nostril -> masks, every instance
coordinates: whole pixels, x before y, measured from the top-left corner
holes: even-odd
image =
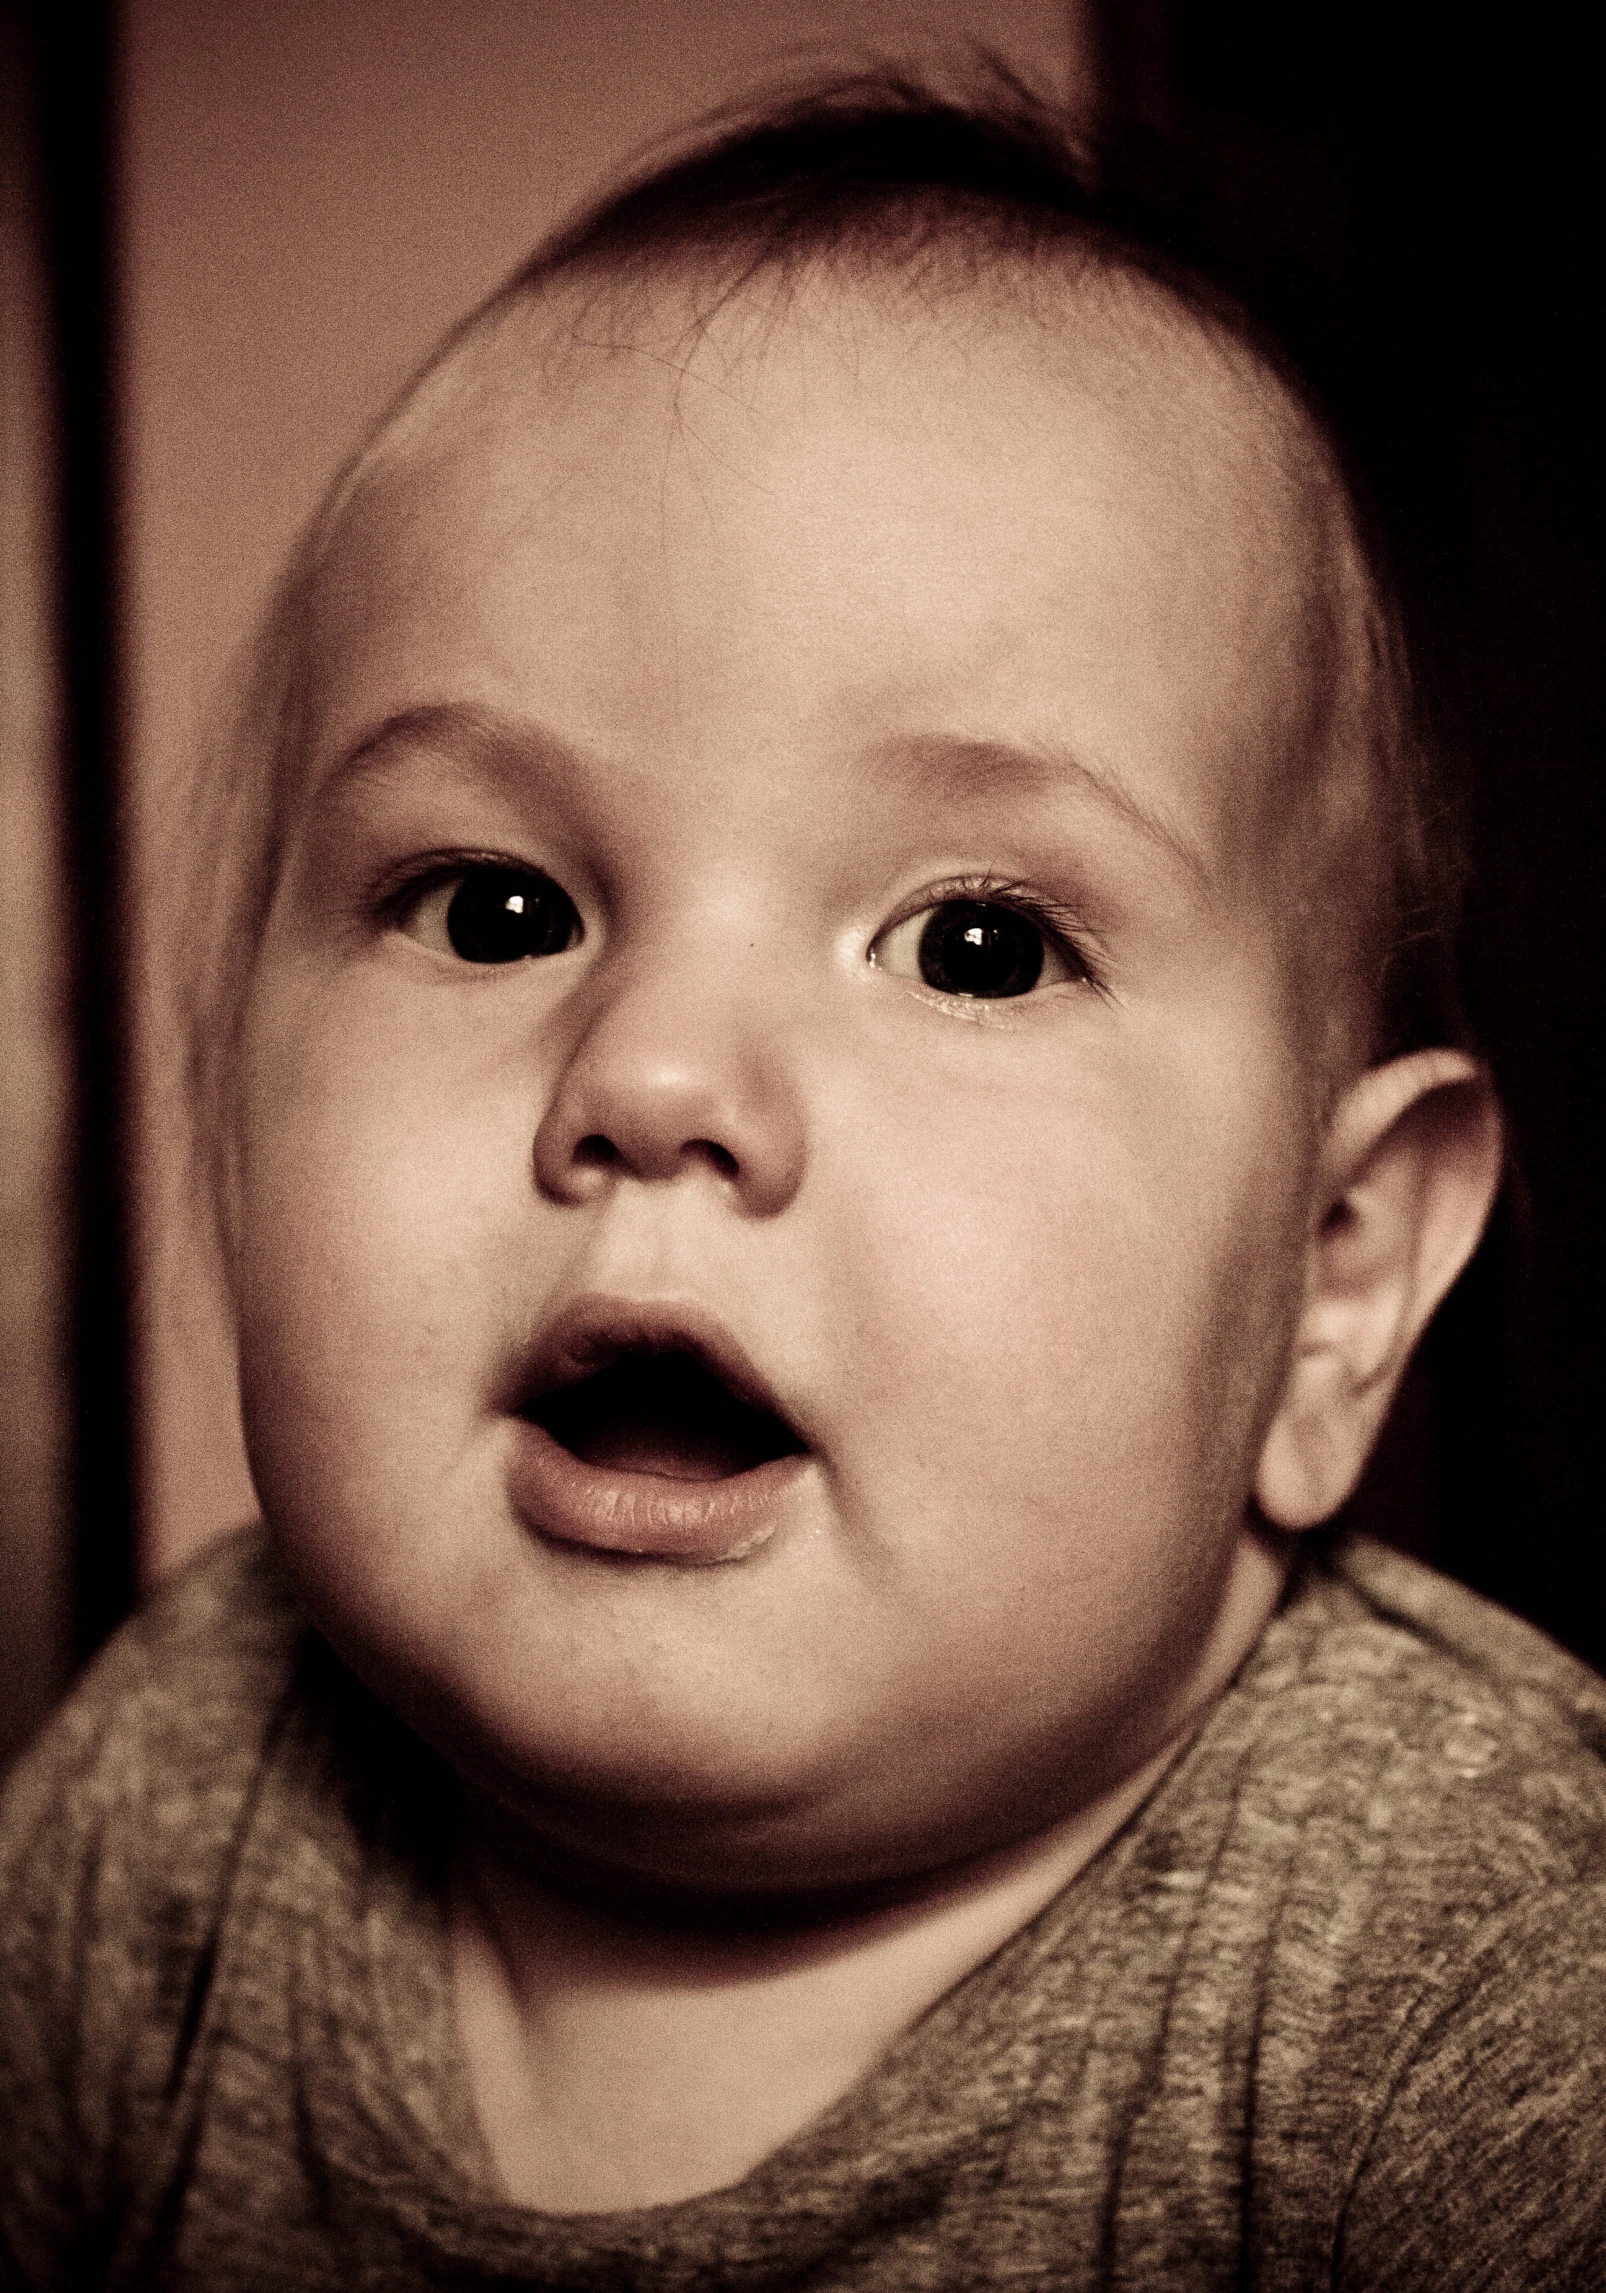
[[[724,1177],[734,1179],[738,1174],[738,1164],[735,1156],[726,1148],[714,1141],[698,1139],[690,1142],[686,1151],[703,1156],[716,1172]]]
[[[580,1137],[573,1150],[573,1161],[578,1167],[597,1170],[613,1170],[632,1165],[632,1158],[604,1133],[591,1133]],[[740,1173],[739,1159],[718,1141],[702,1138],[692,1138],[682,1143],[677,1160],[681,1168],[687,1159],[703,1161],[721,1177],[734,1180]],[[671,1175],[677,1161],[666,1159],[662,1175]]]

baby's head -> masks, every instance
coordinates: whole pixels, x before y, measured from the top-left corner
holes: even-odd
[[[549,251],[450,344],[342,482],[305,551],[264,652],[261,765],[236,783],[235,981],[212,1023],[224,1078],[227,1209],[250,1451],[266,1515],[313,1615],[356,1668],[467,1775],[554,1847],[652,1878],[760,1889],[885,1879],[1023,1836],[1105,1792],[1169,1741],[1233,1670],[1275,1598],[1293,1533],[1329,1517],[1354,1485],[1413,1340],[1474,1241],[1498,1171],[1498,1125],[1476,1065],[1457,1049],[1392,1040],[1391,960],[1422,895],[1424,799],[1398,628],[1334,446],[1251,322],[1157,247],[1125,240],[1042,126],[860,91],[770,121],[618,202]]]

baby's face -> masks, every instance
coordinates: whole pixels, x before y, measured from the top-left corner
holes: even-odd
[[[764,1885],[895,1872],[1019,1835],[1089,1799],[1163,1743],[1212,1675],[1256,1552],[1245,1496],[1281,1377],[1309,1215],[1311,1137],[1284,922],[1293,751],[1314,736],[1307,528],[1282,453],[1290,427],[1225,360],[1135,293],[1073,305],[1060,324],[815,286],[782,317],[737,304],[688,349],[666,289],[662,320],[519,332],[488,350],[419,444],[357,500],[322,589],[315,746],[247,1009],[241,1083],[239,1271],[247,1426],[263,1503],[315,1615],[362,1673],[539,1831],[615,1863]]]

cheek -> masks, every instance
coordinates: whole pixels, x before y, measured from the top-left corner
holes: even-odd
[[[899,1448],[923,1488],[962,1491],[996,1518],[1074,1538],[1087,1558],[1130,1537],[1165,1537],[1204,1509],[1238,1511],[1261,1390],[1274,1376],[1299,1225],[1299,1163],[1294,1139],[1268,1134],[1263,1109],[1280,1103],[1272,1076],[1255,1071],[1240,1046],[1192,1046],[1196,1057],[1142,1060],[1086,1055],[1053,1066],[1023,1057],[987,1094],[950,1089],[880,1114],[898,1149],[876,1162],[861,1157],[843,1193],[855,1204],[833,1286],[853,1298],[862,1376],[852,1401],[867,1446],[877,1428]]]
[[[510,1174],[528,1163],[529,1133],[458,1041],[450,1047],[388,1021],[383,1007],[342,1007],[333,998],[259,1008],[248,1028],[242,1086],[237,1258],[244,1399],[253,1458],[271,1509],[270,1489],[293,1491],[299,1513],[312,1497],[337,1511],[349,1502],[373,1511],[389,1487],[447,1473],[483,1408],[518,1297],[520,1264],[510,1241]]]

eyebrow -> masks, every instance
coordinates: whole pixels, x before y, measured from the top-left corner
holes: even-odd
[[[538,758],[562,764],[579,764],[581,752],[534,721],[510,718],[476,703],[428,703],[399,711],[365,732],[341,753],[322,780],[321,795],[382,772],[395,749],[413,746],[445,751],[473,766],[512,774]]]
[[[1138,800],[1115,772],[1059,745],[930,733],[893,740],[872,752],[871,769],[951,803],[976,803],[1040,794],[1069,779],[1161,849],[1207,889],[1211,875],[1203,855],[1169,818]],[[477,703],[432,703],[398,712],[364,735],[341,757],[324,781],[325,792],[380,771],[395,747],[416,744],[454,752],[473,765],[515,774],[537,757],[565,768],[581,764],[582,752],[535,720],[506,717]]]
[[[1210,873],[1204,857],[1172,820],[1141,802],[1108,765],[1095,765],[1068,747],[1045,743],[1020,744],[992,739],[945,735],[930,735],[897,741],[879,753],[883,766],[952,802],[987,801],[1015,795],[1040,794],[1069,779],[1165,851],[1204,886],[1209,886]]]

